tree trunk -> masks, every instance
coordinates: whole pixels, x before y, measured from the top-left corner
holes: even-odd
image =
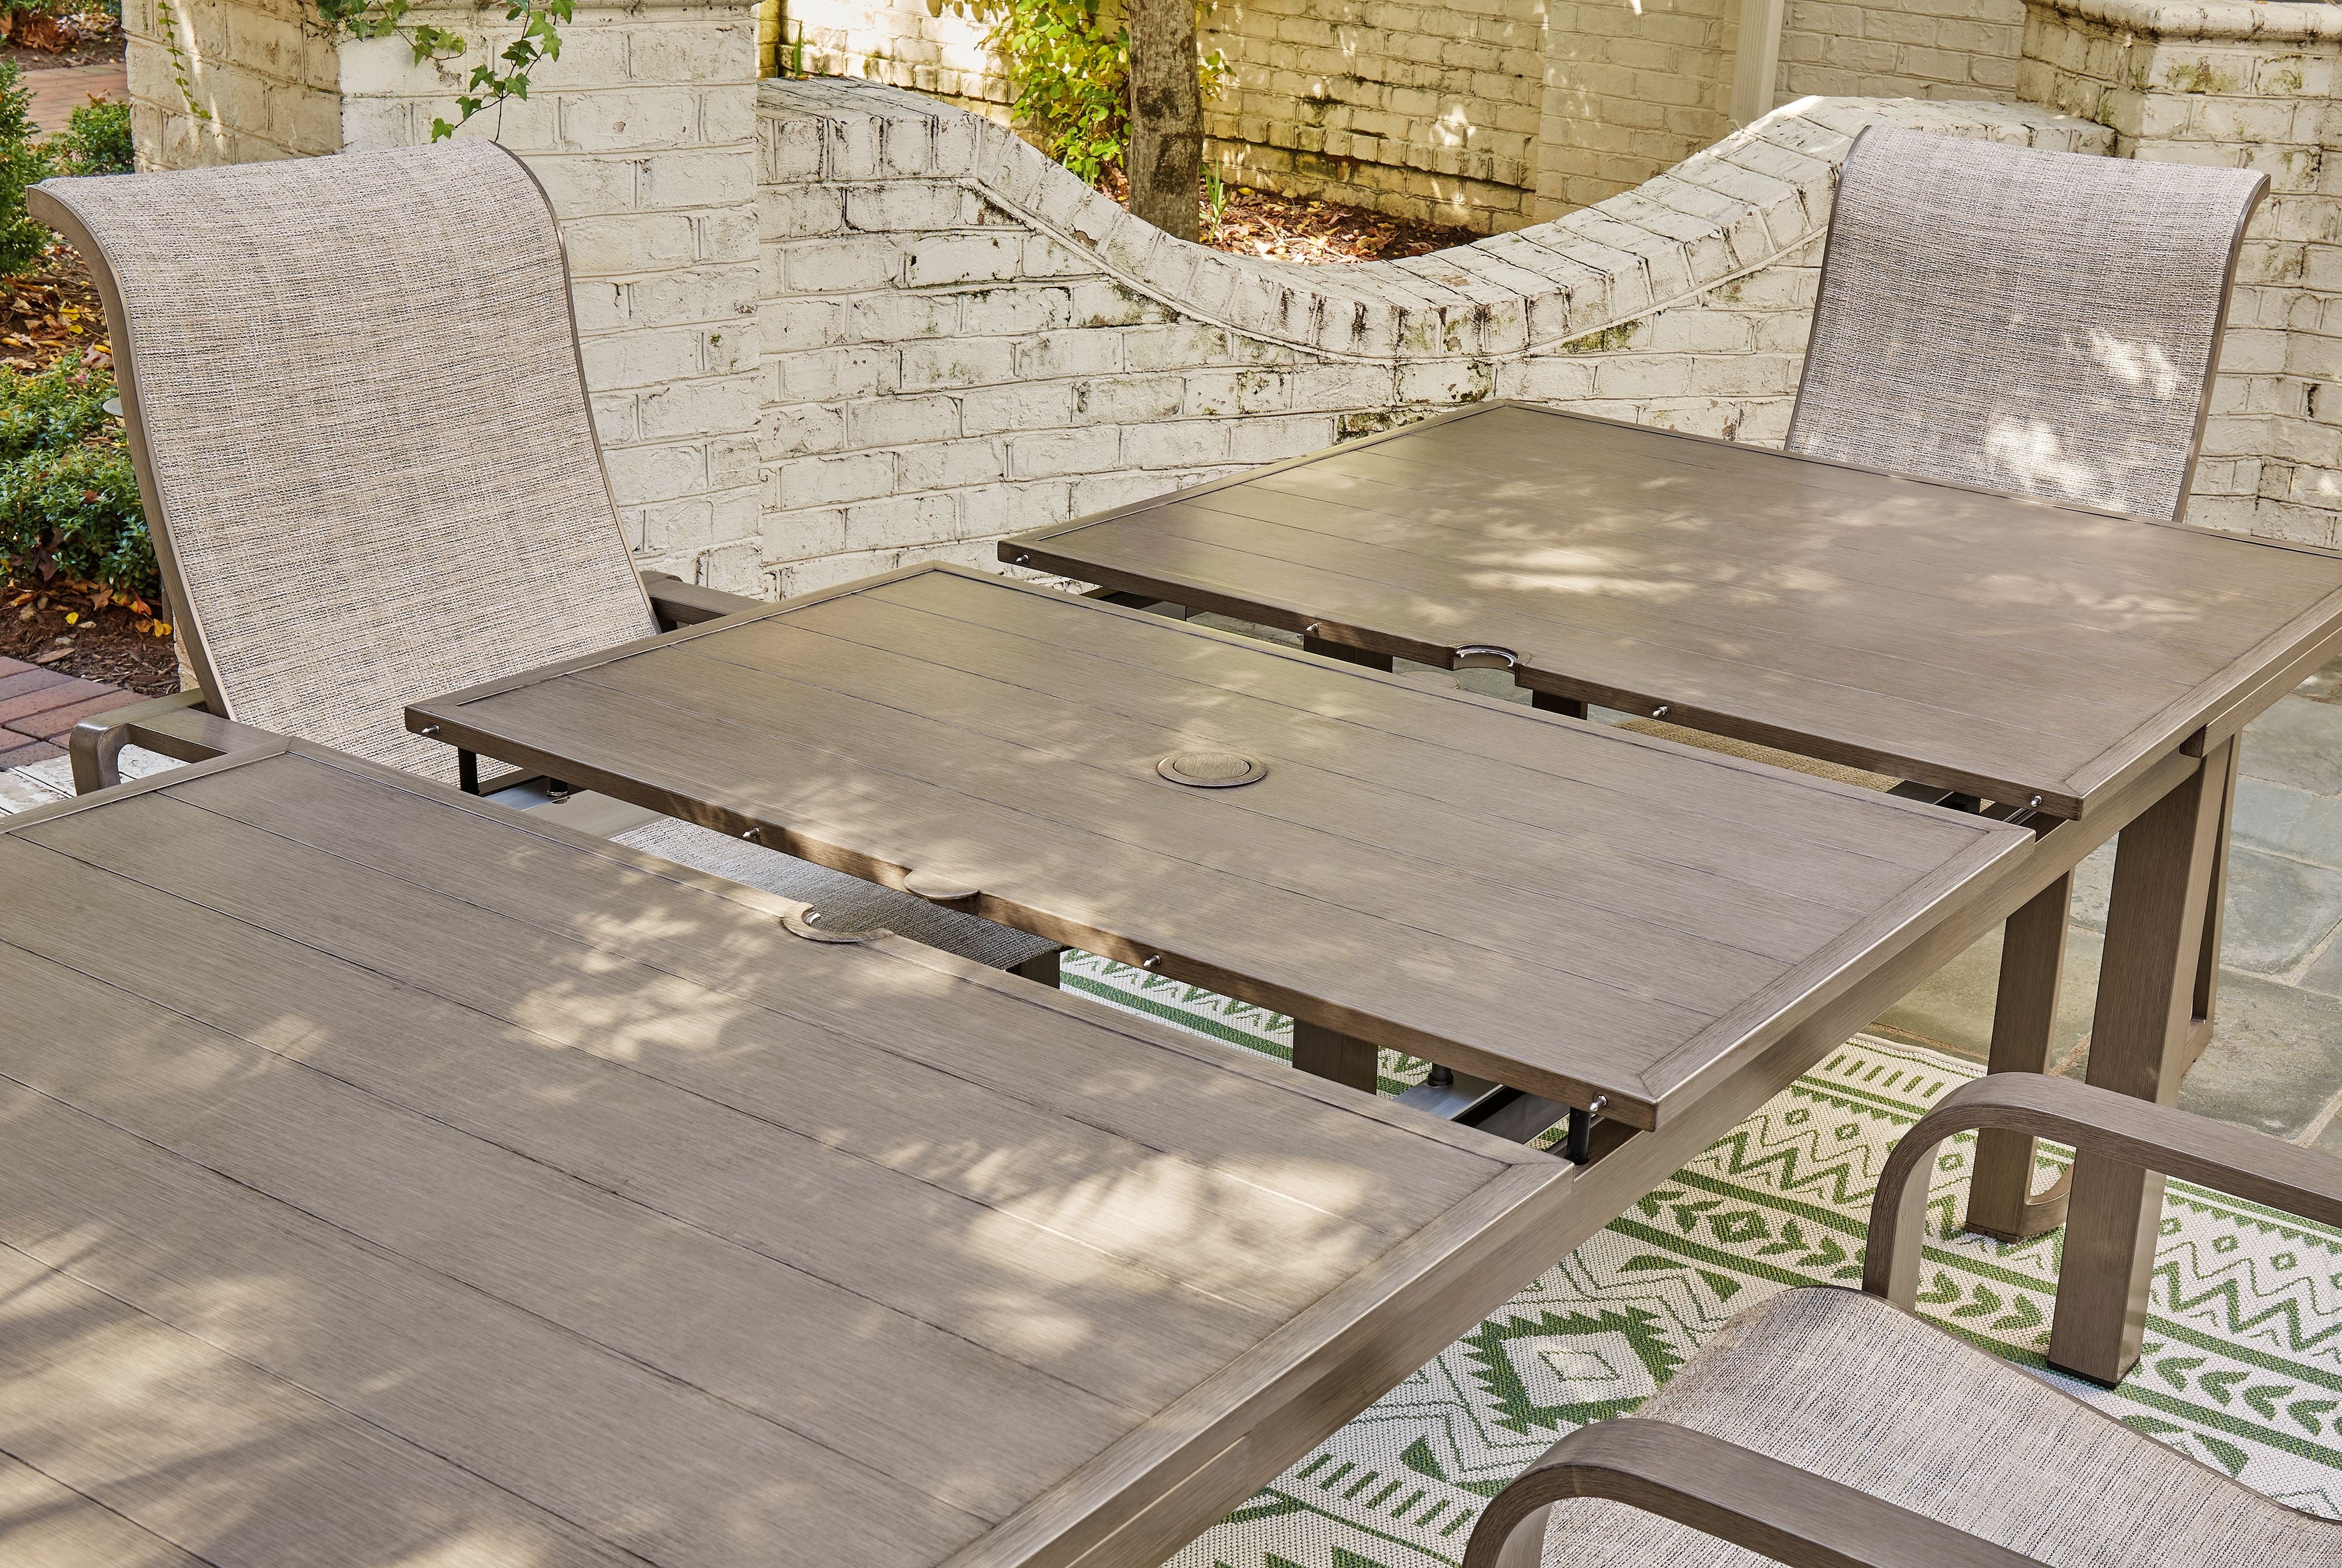
[[[1202,115],[1195,0],[1129,0],[1131,116],[1126,154],[1130,211],[1165,231],[1190,242],[1197,239],[1203,148]]]

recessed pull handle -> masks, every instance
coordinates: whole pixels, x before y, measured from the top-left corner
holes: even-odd
[[[1456,669],[1480,668],[1499,668],[1510,671],[1516,668],[1519,657],[1513,650],[1500,646],[1486,644],[1466,644],[1455,649],[1453,667]]]
[[[971,907],[979,896],[980,890],[964,880],[943,873],[922,869],[910,872],[905,878],[905,890],[931,903],[948,907]]]

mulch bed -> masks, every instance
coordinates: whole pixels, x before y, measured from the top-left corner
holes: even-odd
[[[35,12],[15,12],[7,38],[0,41],[0,58],[15,60],[24,73],[123,60],[126,43],[118,21],[102,9],[69,15],[55,15]]]
[[[1274,192],[1233,185],[1216,227],[1206,213],[1199,243],[1226,252],[1306,265],[1341,264],[1415,256],[1473,243],[1484,236],[1466,228],[1425,223],[1322,199],[1285,196]],[[1116,202],[1127,205],[1127,184],[1118,170],[1110,172],[1100,189]]]
[[[136,604],[94,606],[100,595],[55,584],[45,587],[13,585],[0,598],[0,654],[85,679],[114,684],[147,695],[165,695],[180,689],[174,640],[152,634],[153,613],[140,614]],[[151,630],[138,630],[143,620]]]
[[[62,243],[51,246],[36,268],[15,278],[0,278],[0,364],[25,373],[45,369],[62,359],[74,358],[95,367],[111,368],[111,360],[105,351],[105,328],[102,303],[78,252]]]
[[[1466,228],[1429,224],[1323,200],[1285,196],[1247,187],[1233,187],[1216,229],[1207,232],[1203,242],[1223,251],[1309,265],[1410,257],[1471,244],[1484,236]]]

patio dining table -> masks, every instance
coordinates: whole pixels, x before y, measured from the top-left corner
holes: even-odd
[[[1516,1144],[1295,1074],[1259,1057],[886,934],[841,941],[791,904],[304,743],[267,743],[0,823],[0,1109],[9,1149],[0,1195],[0,1558],[77,1568],[350,1568],[355,1564],[867,1568],[1159,1563],[1542,1271],[1579,1172]]]
[[[2054,876],[2024,828],[1529,710],[1524,705],[1320,658],[1227,633],[960,568],[924,564],[741,613],[413,704],[407,726],[454,745],[1292,1015],[1297,1066],[1371,1091],[1385,1048],[1444,1065],[1456,1078],[1403,1096],[1525,1138],[1568,1110],[1579,1174],[1542,1234],[1547,1263],[1592,1235],[2035,891],[2007,879]]]
[[[2092,1084],[2167,1103],[2212,1032],[2227,823],[2241,728],[2342,648],[2342,557],[2333,552],[1924,481],[1722,441],[1520,404],[1495,404],[1002,542],[1003,560],[1149,600],[1303,632],[1306,648],[1364,664],[1501,664],[1546,709],[1582,716],[1591,704],[1897,778],[2027,816],[2040,832],[2036,859],[2070,868],[2069,844],[2121,833],[2087,1074]],[[1996,1134],[1980,1152],[1975,1201],[1987,1230],[2011,1235],[2064,1220],[2066,1272],[2049,1359],[2065,1369],[2111,1384],[2137,1357],[2162,1179],[2087,1157],[2075,1165],[2070,1203],[2028,1201],[2032,1142]],[[2070,883],[2062,869],[2012,907],[1992,1049],[1994,1070],[2044,1070],[2058,990]],[[2056,453],[2030,458],[2054,479]]]

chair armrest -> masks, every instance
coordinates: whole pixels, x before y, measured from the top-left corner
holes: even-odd
[[[1874,1197],[1866,1253],[1863,1289],[1910,1311],[1917,1286],[1927,1198],[1927,1173],[1934,1169],[1936,1147],[1957,1133],[1996,1127],[2070,1144],[2079,1151],[2191,1182],[2328,1225],[2342,1225],[2342,1161],[2254,1132],[2067,1079],[2026,1073],[1990,1074],[1961,1086],[1903,1135],[1887,1161]]]
[[[107,711],[79,722],[67,742],[76,794],[82,794],[121,783],[117,760],[124,744],[132,743],[183,762],[198,762],[251,746],[279,744],[280,736],[205,712],[201,692],[185,692]]]
[[[2037,1561],[1947,1524],[1704,1433],[1661,1421],[1620,1418],[1581,1428],[1558,1442],[1491,1502],[1468,1538],[1463,1568],[1534,1568],[1540,1561],[1547,1505],[1567,1498],[1596,1498],[1625,1503],[1796,1568],[2042,1568]]]
[[[687,584],[670,574],[646,571],[640,574],[661,630],[669,630],[766,606],[767,602]]]

